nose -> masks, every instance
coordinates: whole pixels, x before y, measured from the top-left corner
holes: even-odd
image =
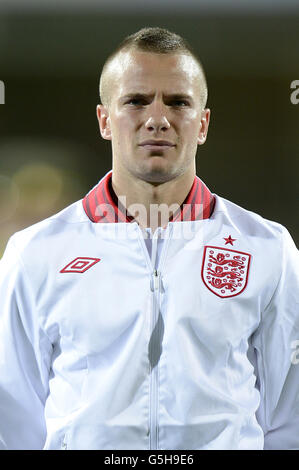
[[[170,128],[170,124],[166,116],[165,110],[163,106],[159,104],[155,103],[157,104],[153,104],[148,107],[148,114],[149,112],[148,118],[146,121],[145,126],[149,131],[153,131],[157,132],[161,131],[165,131]]]

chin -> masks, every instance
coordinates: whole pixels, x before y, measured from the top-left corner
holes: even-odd
[[[154,165],[150,168],[144,168],[140,171],[139,169],[138,173],[138,177],[143,180],[150,183],[164,183],[173,179],[176,175],[170,168],[166,168],[166,166],[160,165],[158,166]]]

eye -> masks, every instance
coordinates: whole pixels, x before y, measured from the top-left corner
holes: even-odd
[[[183,100],[175,100],[171,103],[175,106],[180,107],[184,107],[189,105],[189,103],[187,101]]]
[[[145,101],[139,98],[133,98],[129,100],[125,103],[127,104],[131,104],[137,106],[146,104]]]

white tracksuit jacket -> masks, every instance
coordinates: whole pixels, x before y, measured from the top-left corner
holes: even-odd
[[[86,196],[55,215],[14,234],[10,239],[0,264],[0,448],[7,449],[274,449],[299,449],[299,252],[286,229],[211,193],[197,176],[185,203],[186,211],[155,232],[151,244],[137,223],[117,205],[111,185],[110,171]]]

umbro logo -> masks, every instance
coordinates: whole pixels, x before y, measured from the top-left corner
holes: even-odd
[[[100,261],[100,259],[98,258],[81,257],[77,257],[63,268],[60,272],[61,273],[82,273],[86,271]]]

